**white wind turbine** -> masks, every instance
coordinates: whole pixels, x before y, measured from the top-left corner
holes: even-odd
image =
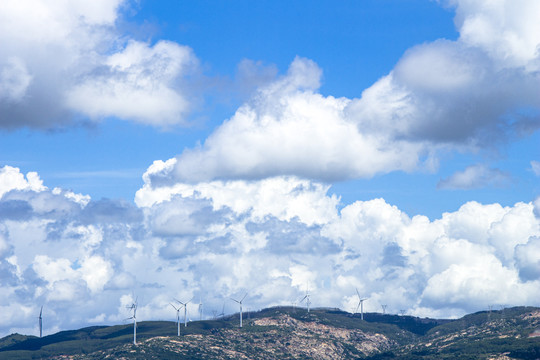
[[[232,298],[231,299],[239,304],[240,310],[240,329],[242,326],[242,303],[246,296],[247,296],[247,292],[241,300],[237,300]]]
[[[381,304],[382,310],[383,310],[383,314],[385,314],[385,313],[387,306],[386,304]]]
[[[307,311],[309,314],[311,302],[310,299],[309,288],[308,286],[306,290],[306,294],[300,301],[300,303],[304,301],[305,299],[307,307]]]
[[[202,321],[203,311],[203,306],[201,298],[200,299],[198,307],[199,315],[199,320]]]
[[[39,320],[39,325],[40,339],[42,336],[42,314],[43,306],[41,306],[41,308],[40,313],[38,318]]]
[[[176,308],[174,305],[170,303],[171,306],[176,310],[177,328],[177,335],[180,336],[180,317],[179,312],[181,308],[180,307]]]
[[[136,340],[136,329],[137,325],[136,320],[137,300],[137,297],[135,301],[131,306],[127,306],[125,307],[133,311],[133,316],[129,318],[125,319],[128,320],[133,319],[134,323],[133,321],[134,326],[133,328],[134,332],[133,343],[135,345],[137,345]]]
[[[193,299],[193,298],[188,301],[184,303],[180,301],[175,299],[177,302],[181,304],[184,308],[184,324],[186,328],[187,326],[187,306]]]
[[[360,294],[359,293],[357,287],[356,290],[359,300],[359,302],[356,309],[356,313],[358,312],[358,308],[361,308],[361,320],[363,320],[363,302],[368,299],[364,298],[361,298]]]

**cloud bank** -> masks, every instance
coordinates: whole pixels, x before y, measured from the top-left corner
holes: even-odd
[[[540,232],[539,204],[521,203],[506,208],[496,204],[466,203],[458,210],[433,221],[422,215],[411,217],[382,199],[355,202],[338,210],[339,199],[326,193],[329,186],[293,177],[276,177],[254,182],[238,181],[215,181],[193,185],[177,184],[153,189],[147,173],[145,186],[137,193],[137,206],[124,202],[108,200],[97,201],[59,189],[48,190],[34,172],[24,176],[17,168],[3,167],[0,172],[0,259],[2,307],[1,335],[15,332],[36,333],[39,308],[44,305],[45,333],[98,323],[118,323],[127,317],[125,306],[134,295],[138,297],[141,320],[158,319],[175,320],[168,304],[172,299],[202,298],[207,319],[224,306],[228,314],[237,310],[227,299],[248,291],[245,308],[255,309],[280,304],[290,305],[304,295],[308,282],[314,306],[330,306],[352,311],[356,305],[356,288],[368,299],[365,304],[366,311],[380,311],[380,304],[388,304],[387,311],[394,313],[406,308],[408,314],[424,316],[458,316],[466,312],[481,310],[492,304],[537,304],[540,293],[540,274],[537,270]],[[190,311],[194,319],[196,310],[194,306]]]
[[[540,297],[539,248],[540,228],[540,200],[508,206],[471,202],[432,221],[421,215],[411,217],[383,199],[357,201],[340,209],[338,197],[328,195],[329,181],[372,176],[396,170],[411,171],[434,165],[439,150],[477,150],[538,129],[539,58],[538,3],[534,1],[500,2],[448,1],[457,11],[458,41],[441,40],[411,48],[389,73],[353,100],[321,95],[321,71],[312,60],[297,57],[286,74],[264,85],[202,144],[171,159],[154,161],[143,176],[144,185],[135,195],[135,203],[95,199],[58,188],[48,189],[36,173],[23,174],[15,167],[0,169],[0,333],[37,333],[37,311],[44,304],[45,333],[92,324],[118,323],[127,317],[125,306],[139,297],[139,319],[175,319],[168,302],[201,297],[207,317],[225,305],[227,313],[237,310],[226,300],[248,291],[244,307],[254,309],[297,301],[304,293],[308,282],[314,306],[330,306],[352,311],[356,304],[356,287],[366,298],[365,311],[378,311],[383,303],[391,313],[406,308],[408,314],[440,317],[457,316],[495,304],[537,305]],[[113,29],[122,2],[75,2],[70,8],[54,0],[28,3],[37,11],[25,14],[14,0],[0,4],[0,46],[10,50],[0,55],[0,104],[2,128],[30,126],[46,128],[69,124],[76,113],[93,119],[115,116],[164,127],[181,122],[190,105],[181,83],[197,61],[190,49],[171,42],[145,43],[119,38]],[[473,167],[446,180],[446,186],[471,187],[489,176],[491,169]],[[31,24],[29,32],[21,31],[21,26]]]

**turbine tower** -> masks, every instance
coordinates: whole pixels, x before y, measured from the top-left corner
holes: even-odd
[[[222,311],[218,316],[218,317],[222,317],[222,318],[224,317],[225,301],[223,303]]]
[[[193,298],[188,301],[184,303],[180,301],[175,299],[177,302],[181,304],[184,308],[184,324],[186,328],[187,326],[187,306],[193,299]]]
[[[199,316],[199,320],[202,321],[203,311],[203,305],[201,300],[201,298],[198,306]]]
[[[306,294],[300,301],[300,303],[306,300],[307,310],[308,314],[310,310],[310,303],[311,305],[309,290],[309,284],[306,289]]]
[[[170,303],[170,304],[176,311],[177,329],[177,336],[180,336],[180,316],[179,312],[181,308],[180,307],[176,308],[174,305]]]
[[[241,300],[237,300],[232,298],[231,299],[239,304],[240,310],[240,329],[242,326],[242,303],[246,296],[247,296],[247,292]]]
[[[356,310],[356,314],[358,312],[358,308],[362,309],[361,310],[361,320],[363,320],[363,302],[368,299],[364,298],[361,298],[361,297],[357,288],[356,289],[356,290],[359,300]]]
[[[128,320],[133,319],[133,328],[134,332],[133,339],[133,344],[136,345],[137,345],[136,340],[136,326],[137,328],[136,319],[137,301],[137,297],[135,301],[131,306],[127,306],[125,307],[133,311],[133,316],[125,320]]]
[[[42,336],[42,311],[43,307],[42,305],[40,312],[38,320],[39,318],[39,325],[40,339]]]

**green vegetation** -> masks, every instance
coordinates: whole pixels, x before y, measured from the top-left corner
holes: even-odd
[[[540,337],[529,337],[535,330],[540,328],[540,309],[529,307],[512,308],[501,311],[474,313],[454,321],[416,318],[409,316],[374,314],[364,314],[365,321],[360,320],[359,314],[351,314],[335,309],[313,309],[309,313],[304,309],[288,307],[275,307],[255,312],[245,313],[244,328],[238,328],[238,314],[214,320],[189,322],[188,327],[182,326],[180,338],[176,336],[176,323],[161,321],[139,322],[137,329],[138,346],[132,344],[132,324],[113,326],[98,326],[63,332],[41,338],[16,334],[0,339],[0,359],[57,359],[69,357],[73,359],[100,359],[104,358],[145,359],[234,359],[238,358],[257,359],[369,359],[373,360],[394,359],[487,359],[505,355],[507,359],[540,359]]]

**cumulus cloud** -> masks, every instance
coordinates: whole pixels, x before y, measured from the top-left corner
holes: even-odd
[[[0,208],[17,205],[23,210],[20,215],[0,218],[0,291],[6,301],[23,314],[19,319],[5,317],[0,330],[4,334],[23,328],[28,334],[35,330],[35,313],[44,303],[49,327],[46,332],[97,323],[119,323],[128,316],[122,304],[138,296],[141,319],[174,319],[175,314],[167,306],[171,298],[201,297],[208,318],[214,310],[237,311],[226,299],[248,293],[245,304],[253,309],[297,301],[309,286],[314,306],[334,306],[350,310],[357,288],[367,299],[365,311],[379,311],[381,302],[388,305],[387,311],[393,313],[402,308],[415,315],[457,316],[466,312],[480,310],[493,303],[516,304],[536,304],[540,282],[536,269],[540,224],[533,203],[518,203],[510,207],[472,202],[433,221],[422,215],[411,217],[382,199],[355,202],[339,210],[339,198],[328,195],[328,186],[294,177],[277,177],[256,181],[215,181],[194,184],[178,183],[167,186],[162,170],[175,167],[173,162],[155,162],[144,176],[146,184],[137,192],[137,206],[109,200],[78,202],[76,197],[58,189],[50,190],[45,187],[12,189],[0,199]],[[154,179],[163,186],[151,186]]]
[[[439,181],[437,187],[441,189],[462,189],[466,190],[482,188],[490,186],[499,187],[505,186],[510,182],[511,178],[510,174],[507,173],[495,168],[490,168],[484,165],[481,164],[477,165],[468,166],[464,171],[459,171],[447,178]]]
[[[197,67],[197,60],[190,48],[171,42],[161,41],[152,45],[127,38],[116,29],[115,25],[125,4],[123,0],[105,1],[73,1],[67,6],[63,0],[33,0],[15,1],[7,0],[0,3],[0,119],[0,127],[11,128],[26,126],[42,128],[53,128],[70,124],[82,115],[94,121],[113,116],[119,118],[162,127],[185,123],[187,113],[190,109],[190,96],[184,91],[186,75],[193,74]]]
[[[455,23],[460,34],[458,41],[441,40],[416,46],[407,51],[390,74],[382,78],[350,105],[356,109],[358,118],[385,132],[390,131],[398,137],[428,140],[438,143],[472,146],[488,146],[518,134],[526,133],[539,128],[538,115],[524,115],[520,110],[525,107],[539,108],[540,104],[537,96],[539,90],[538,67],[540,63],[538,25],[535,15],[538,11],[538,4],[533,1],[520,1],[519,5],[511,1],[481,1],[453,0],[447,2],[456,7]]]
[[[43,184],[36,172],[31,172],[27,173],[26,177],[22,174],[18,168],[12,167],[7,165],[0,169],[0,199],[3,195],[12,190],[31,190],[37,192],[47,189],[43,185]]]
[[[515,1],[505,0],[494,3],[487,0],[478,1],[460,0],[447,0],[448,3],[456,7],[456,15],[455,22],[460,31],[460,40],[469,45],[483,49],[502,66],[536,66],[540,64],[530,62],[538,59],[538,45],[540,41],[540,24],[535,20],[535,16],[540,10],[540,4],[533,0],[521,0]]]
[[[189,110],[189,104],[186,96],[174,85],[178,78],[196,66],[196,59],[190,48],[166,41],[161,41],[153,46],[131,40],[123,50],[112,55],[104,60],[104,68],[98,73],[88,77],[79,84],[75,84],[67,96],[67,103],[74,111],[78,111],[95,119],[112,116],[165,127],[173,125],[182,121]]]
[[[516,248],[515,255],[516,261],[519,267],[519,276],[523,279],[527,281],[532,280],[536,280],[540,279],[540,237],[531,237],[527,243],[519,245]]]
[[[393,140],[382,134],[371,134],[350,118],[346,110],[351,100],[343,98],[325,97],[316,92],[320,84],[321,71],[313,61],[297,57],[291,64],[287,74],[259,90],[254,98],[237,110],[234,116],[219,127],[200,148],[189,149],[177,157],[174,172],[175,178],[181,181],[195,182],[216,179],[257,179],[279,175],[292,175],[329,181],[338,179],[373,176],[378,173],[393,170],[413,170],[420,161],[419,157],[426,152],[422,144]]]
[[[200,146],[166,161],[156,160],[143,175],[144,184],[134,197],[137,206],[119,201],[95,201],[84,195],[45,187],[36,173],[21,174],[19,169],[6,167],[0,170],[0,211],[11,216],[0,217],[0,292],[6,304],[1,306],[0,334],[22,329],[37,331],[35,318],[43,303],[50,331],[87,325],[91,322],[118,323],[127,317],[125,306],[138,295],[141,319],[175,319],[168,302],[173,298],[201,297],[208,315],[214,309],[233,311],[226,299],[249,292],[244,304],[252,309],[290,303],[301,297],[309,283],[313,305],[349,308],[357,289],[366,299],[365,311],[378,311],[383,302],[393,314],[402,308],[415,315],[457,316],[498,303],[513,305],[538,305],[540,282],[538,271],[539,201],[506,206],[471,202],[432,221],[422,214],[412,217],[382,199],[358,201],[339,209],[339,197],[328,195],[329,185],[306,178],[328,181],[400,170],[411,171],[431,161],[438,149],[475,147],[538,127],[538,119],[520,116],[519,107],[538,107],[538,37],[533,20],[537,4],[523,1],[519,10],[507,11],[508,2],[455,1],[459,41],[442,40],[409,49],[392,72],[364,91],[359,99],[336,98],[318,93],[322,72],[313,61],[297,57],[286,74],[263,86]],[[120,2],[75,3],[73,10],[52,11],[53,1],[39,4],[32,20],[51,25],[42,32],[23,32],[0,21],[0,28],[15,37],[0,36],[13,50],[1,63],[1,111],[26,111],[25,101],[48,101],[44,94],[62,98],[65,89],[75,90],[67,111],[80,111],[93,118],[111,115],[136,116],[119,101],[119,97],[138,98],[150,86],[159,96],[183,96],[177,81],[194,60],[189,50],[173,43],[142,44],[134,41],[121,44],[109,53],[97,51],[103,43],[108,50]],[[27,46],[34,35],[46,45],[59,44],[58,62],[48,72],[36,66],[14,41]],[[445,181],[465,187],[476,186],[498,170],[476,165]],[[165,127],[171,123],[175,110],[165,107],[155,123]],[[1,12],[13,20],[23,9],[8,1]],[[44,73],[61,80],[56,92],[46,92]],[[75,63],[79,88],[74,87],[70,77],[56,76]],[[51,121],[40,118],[20,121],[26,125],[47,126]],[[497,37],[488,30],[495,25],[482,14],[496,12]],[[141,103],[141,114],[149,114],[159,100]],[[65,103],[52,111],[40,112],[55,115],[66,111]],[[97,105],[82,107],[84,97],[96,99]],[[189,108],[179,101],[178,115]],[[143,116],[134,120],[151,122]],[[109,98],[99,103],[100,94]],[[21,316],[8,316],[15,310]]]
[[[337,98],[318,94],[322,71],[310,60],[297,57],[291,64],[286,74],[259,88],[251,100],[242,105],[231,118],[227,120],[210,135],[202,145],[185,151],[176,158],[174,177],[177,182],[194,182],[224,179],[261,179],[267,177],[289,175],[327,181],[371,177],[377,174],[395,171],[412,171],[435,164],[439,150],[477,151],[487,147],[492,149],[505,141],[529,134],[540,127],[539,108],[540,79],[538,70],[540,38],[536,35],[538,26],[535,15],[539,6],[533,1],[520,1],[519,10],[508,10],[515,5],[509,1],[491,2],[449,1],[457,10],[456,25],[461,37],[455,41],[442,39],[413,47],[406,52],[392,71],[363,92],[359,98]],[[470,167],[462,177],[476,173],[476,179],[497,173],[496,182],[501,182],[506,175],[494,169]],[[477,184],[455,184],[469,189]]]

